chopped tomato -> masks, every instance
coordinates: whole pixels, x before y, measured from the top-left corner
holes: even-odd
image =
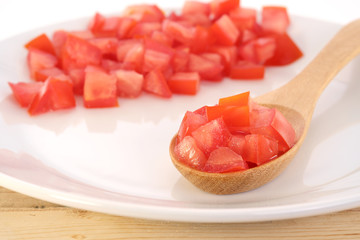
[[[64,46],[63,44],[61,57],[62,63],[62,67],[67,73],[70,69],[79,68],[84,68],[89,65],[99,66],[101,62],[102,56],[101,50],[97,47],[85,40],[70,34],[66,38]]]
[[[299,48],[289,35],[285,33],[286,34],[273,34],[271,35],[275,40],[276,47],[274,51],[274,55],[270,58],[266,60],[264,64],[266,65],[273,66],[279,66],[286,65],[292,63],[304,55],[303,54],[302,52]]]
[[[117,70],[112,73],[116,76],[117,80],[117,95],[121,97],[125,97],[134,98],[139,96],[142,90],[144,79],[143,75],[131,70]]]
[[[213,24],[211,28],[212,32],[216,39],[219,44],[223,45],[230,46],[234,45],[237,41],[239,37],[239,31],[236,27],[232,20],[230,19],[228,15],[224,14]]]
[[[177,141],[179,142],[183,140],[185,136],[190,136],[192,132],[198,128],[206,123],[207,123],[207,119],[205,115],[199,114],[195,112],[187,111],[185,114],[180,126],[177,137]]]
[[[239,7],[240,1],[241,0],[212,0],[210,3],[211,11],[214,15],[215,19],[216,19],[221,16],[221,15],[226,14],[233,9]]]
[[[206,108],[206,112],[208,120],[209,121],[222,117],[223,119],[230,131],[241,131],[244,127],[248,127],[250,125],[249,112],[249,105],[239,106],[238,106],[216,105],[214,106],[209,106]]]
[[[136,26],[137,22],[137,21],[131,18],[127,17],[121,17],[120,19],[119,17],[119,22],[117,32],[117,38],[119,39],[123,39],[127,38],[129,33],[132,29],[132,28]]]
[[[135,38],[150,37],[153,32],[156,31],[160,31],[162,27],[161,23],[157,22],[140,22],[142,23],[138,23],[129,31],[128,36],[131,38]]]
[[[195,139],[196,143],[201,150],[208,156],[212,151],[219,147],[223,146],[227,146],[228,143],[231,135],[225,124],[224,120],[220,117],[207,123],[193,131],[191,135]]]
[[[189,59],[188,67],[189,71],[194,72],[198,72],[201,78],[201,79],[206,80],[215,81],[219,81],[222,79],[222,75],[223,67],[222,65],[198,55],[194,54],[190,54]]]
[[[167,82],[170,89],[173,93],[185,94],[194,95],[198,92],[199,88],[200,81],[200,77],[198,73],[196,72],[177,72],[170,77]]]
[[[179,22],[177,22],[169,20],[164,20],[162,24],[162,28],[163,32],[174,38],[177,41],[184,44],[189,45],[192,39],[194,38],[195,30],[193,27],[189,27],[184,25]]]
[[[120,19],[117,17],[111,17],[107,18],[100,14],[101,13],[96,13],[92,20],[89,24],[88,29],[97,37],[116,37],[117,35],[119,23]]]
[[[202,170],[208,172],[218,173],[233,172],[238,171],[245,170],[249,168],[248,165],[241,155],[238,154],[229,148],[227,147],[219,147],[210,153],[209,157],[206,162]]]
[[[117,80],[115,76],[108,74],[100,68],[88,66],[85,70],[84,95],[83,93],[84,102],[84,106],[88,108],[97,108],[110,107],[114,107],[118,106],[117,97],[117,87],[116,89]]]
[[[89,42],[90,43],[97,47],[101,52],[103,57],[105,58],[112,59],[116,59],[118,42],[118,39],[114,37],[109,37],[105,38],[100,38],[90,39]]]
[[[121,63],[123,63],[123,67],[126,69],[131,70],[135,70],[139,72],[142,72],[144,59],[145,46],[142,40],[121,40],[123,41],[119,41],[117,49],[117,60]]]
[[[201,14],[208,16],[210,15],[210,5],[211,4],[198,1],[188,1],[190,0],[186,1],[185,2],[182,8],[182,15],[186,15]]]
[[[228,97],[220,98],[218,102],[219,105],[228,106],[247,106],[249,105],[250,97],[250,92],[248,91],[246,92],[245,92],[231,96]]]
[[[48,68],[42,69],[38,71],[35,72],[35,80],[38,81],[44,82],[49,76],[53,76],[54,77],[59,75],[63,75],[65,73],[62,70],[56,67],[52,67],[54,68]]]
[[[276,33],[281,34],[285,33],[290,23],[289,17],[287,11],[288,10],[284,7],[274,6],[264,6],[261,13],[262,15],[262,27],[264,31],[268,32],[272,32]]]
[[[158,69],[156,69],[152,71],[145,75],[145,79],[143,89],[147,92],[151,93],[164,98],[170,98],[172,95],[172,93],[168,86],[166,79],[165,80],[163,73]]]
[[[252,62],[246,61],[241,61],[241,60],[232,66],[229,76],[232,79],[263,79],[264,77],[265,72],[265,68],[264,66],[260,64],[256,64]]]
[[[256,19],[257,13],[255,9],[249,8],[239,7],[230,11],[229,14],[230,19],[231,19],[237,28],[237,29],[241,30],[252,29],[256,23]]]
[[[161,22],[165,17],[164,13],[155,5],[145,4],[140,4],[136,5],[132,5],[127,7],[123,13],[123,15],[134,19],[139,22]]]
[[[190,56],[189,52],[189,48],[179,48],[175,50],[172,62],[172,67],[175,73],[176,72],[182,72],[187,70],[189,58]]]
[[[277,47],[276,42],[274,38],[270,37],[261,37],[263,38],[258,38],[247,43],[241,47],[239,53],[240,55],[244,60],[252,62],[258,64],[262,64],[273,57],[275,55],[276,45]]]
[[[19,103],[21,107],[28,107],[31,103],[35,96],[40,90],[43,85],[43,82],[24,82],[12,83],[8,82],[9,85],[17,102]]]
[[[54,55],[56,54],[55,51],[53,44],[50,40],[46,34],[42,34],[33,39],[24,46],[28,49],[33,48],[34,48],[48,53]]]
[[[206,28],[202,26],[196,26],[193,38],[189,45],[190,48],[192,53],[200,53],[204,52],[213,44],[214,40],[214,38],[212,38],[209,28]]]
[[[295,144],[296,138],[296,134],[292,126],[282,114],[275,108],[271,109],[265,109],[264,108],[257,110],[255,109],[250,117],[251,121],[251,127],[250,132],[256,134],[260,134],[271,137],[275,139],[279,142],[279,149],[281,152],[285,152]]]
[[[278,144],[276,140],[266,136],[258,134],[249,134],[245,136],[245,150],[244,157],[246,161],[254,163],[257,165],[260,165],[267,162],[276,157],[277,157],[278,151]]]
[[[232,135],[228,144],[228,147],[235,152],[240,155],[243,156],[245,155],[246,144],[245,137],[247,135],[243,134],[236,134]]]
[[[73,88],[74,94],[81,95],[83,95],[84,89],[85,74],[85,70],[82,68],[78,68],[80,69],[73,69],[69,70],[68,74],[73,84]]]
[[[28,49],[27,62],[30,73],[31,78],[35,79],[36,78],[36,74],[39,70],[56,67],[58,63],[58,59],[53,55],[43,51],[33,48]]]
[[[207,159],[203,152],[200,150],[195,141],[191,136],[185,136],[184,139],[175,146],[174,152],[179,160],[181,162],[195,169],[201,170],[203,167]]]

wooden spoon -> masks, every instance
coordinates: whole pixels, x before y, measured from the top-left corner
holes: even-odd
[[[255,101],[263,105],[270,107],[274,107],[281,111],[295,129],[297,136],[297,143],[287,152],[281,156],[265,164],[243,171],[228,173],[212,173],[202,172],[191,168],[183,164],[177,160],[173,151],[175,146],[176,136],[172,139],[170,146],[170,155],[173,163],[182,175],[197,187],[207,192],[217,194],[230,194],[248,191],[259,187],[267,183],[277,177],[287,166],[291,161],[301,146],[306,136],[317,101],[323,91],[328,84],[343,67],[356,56],[360,53],[360,18],[343,27],[321,51],[309,65],[291,81],[285,85],[275,90],[256,98]]]

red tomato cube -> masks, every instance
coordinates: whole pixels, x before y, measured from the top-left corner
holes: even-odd
[[[186,1],[185,2],[182,8],[182,15],[186,15],[201,14],[208,16],[210,15],[210,7],[209,3],[206,3],[198,1],[188,1],[190,0]]]
[[[254,163],[257,165],[260,165],[264,163],[269,161],[274,158],[277,157],[278,153],[278,144],[276,140],[272,138],[259,134],[249,134],[245,136],[245,152],[244,157],[246,161]]]
[[[145,4],[136,4],[138,5],[133,5],[129,6],[124,10],[123,15],[134,19],[139,22],[162,22],[165,17],[164,13],[155,5]]]
[[[285,33],[290,23],[290,22],[286,7],[274,6],[264,6],[261,13],[262,17],[262,27],[264,31],[268,32],[272,32],[276,33],[281,34]]]
[[[118,106],[117,97],[117,87],[116,89],[117,80],[115,76],[107,74],[106,72],[99,68],[90,66],[85,69],[85,77],[83,99],[84,97],[84,106],[88,108],[94,108],[113,107]]]
[[[21,107],[27,107],[30,105],[36,94],[38,94],[43,85],[44,85],[43,82],[22,82],[14,83],[8,82],[9,85],[17,102],[19,103]]]
[[[25,45],[25,46],[27,49],[34,48],[48,53],[54,55],[56,54],[55,51],[53,44],[50,40],[46,34],[41,34],[26,44]]]
[[[196,72],[177,72],[170,77],[167,82],[170,89],[173,93],[185,94],[194,95],[198,92],[199,88],[200,81],[200,77],[198,73]]]
[[[215,36],[217,42],[222,45],[231,46],[235,44],[239,37],[240,33],[236,26],[233,22],[228,15],[224,14],[216,21],[214,23],[211,27],[212,34]]]
[[[113,71],[113,73],[116,77],[117,81],[117,95],[121,97],[123,97],[134,98],[139,96],[142,90],[144,79],[143,75],[131,70],[115,70],[117,71]]]
[[[229,77],[232,79],[238,79],[240,80],[245,79],[249,80],[250,79],[263,79],[265,74],[265,69],[264,65],[258,64],[248,61],[238,61],[237,63],[232,66],[230,72]]]
[[[154,69],[156,70],[151,71],[147,74],[145,76],[143,88],[145,91],[156,95],[165,98],[170,98],[172,95],[172,93],[168,86],[168,85],[163,73],[158,69]]]
[[[164,20],[162,24],[162,28],[163,32],[170,36],[177,41],[186,45],[189,45],[192,39],[194,39],[195,29],[192,27],[186,26],[178,22],[173,21],[169,20]]]
[[[221,15],[226,14],[233,9],[234,9],[238,8],[240,4],[240,0],[212,0],[210,3],[211,11],[214,15],[215,19],[216,19],[221,16]]]
[[[250,102],[250,92],[248,91],[246,92],[245,92],[231,96],[228,97],[220,98],[218,102],[219,105],[228,106],[248,106]]]
[[[263,38],[258,38],[247,43],[241,47],[240,46],[239,53],[240,55],[244,60],[252,62],[258,64],[263,64],[274,56],[277,45],[274,38],[270,37],[261,37]]]
[[[227,146],[229,140],[231,135],[223,119],[221,118],[217,118],[217,119],[210,121],[209,122],[193,131],[191,135],[195,140],[197,145],[207,156],[214,150],[219,147],[223,146]]]
[[[279,149],[281,152],[285,152],[295,144],[296,138],[296,134],[292,126],[282,114],[277,109],[273,108],[274,109],[267,109],[253,110],[251,117],[250,115],[251,125],[250,132],[254,134],[259,134],[267,136],[276,139],[279,143]]]
[[[103,38],[96,38],[88,40],[89,42],[95,46],[100,49],[101,52],[103,57],[112,59],[116,59],[118,42],[118,39],[114,37],[105,37]]]
[[[207,123],[207,119],[205,115],[203,115],[193,112],[187,111],[184,116],[180,125],[180,127],[177,136],[177,142],[180,142],[185,136],[189,136],[195,130],[206,123]]]
[[[54,77],[59,75],[63,75],[65,73],[62,70],[56,67],[52,67],[54,68],[49,68],[38,70],[40,71],[35,72],[35,80],[38,81],[44,82],[49,76],[54,76]]]
[[[57,66],[58,62],[57,58],[53,55],[43,51],[34,48],[30,48],[28,51],[27,59],[27,63],[30,73],[30,77],[34,79],[36,78],[36,72],[43,69],[52,68]]]
[[[229,148],[227,147],[219,147],[210,153],[210,155],[204,166],[203,171],[208,172],[218,173],[233,172],[238,171],[245,170],[249,168],[247,163],[244,160],[241,155],[238,154]]]
[[[188,69],[191,72],[198,72],[201,78],[201,79],[205,80],[214,81],[220,81],[222,80],[222,76],[223,66],[220,64],[205,58],[205,57],[198,55],[194,54],[190,54],[189,58]]]
[[[190,136],[185,136],[184,139],[175,146],[174,152],[177,157],[178,160],[191,167],[195,169],[200,170],[202,169],[207,159],[203,152],[200,150],[196,144],[195,140]]]
[[[245,134],[236,134],[232,135],[228,144],[228,147],[235,152],[240,155],[243,156],[245,155],[246,147]]]
[[[234,9],[229,12],[229,16],[230,18],[238,29],[240,30],[251,29],[255,26],[257,13],[255,9],[249,8],[239,7],[235,9]]]

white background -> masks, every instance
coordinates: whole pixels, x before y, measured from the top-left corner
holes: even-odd
[[[0,40],[43,26],[77,18],[91,16],[97,11],[108,16],[114,13],[120,13],[125,6],[137,3],[155,3],[164,9],[168,8],[181,7],[184,1],[166,0],[133,0],[129,1],[117,0],[56,0],[52,1],[46,0],[0,0]],[[282,5],[287,7],[290,14],[299,15],[322,20],[343,24],[360,17],[360,1],[356,0],[256,0],[241,0],[241,5],[245,7],[253,7],[259,9],[264,5]]]

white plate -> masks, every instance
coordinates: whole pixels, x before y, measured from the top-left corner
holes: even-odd
[[[293,17],[290,33],[306,55],[291,66],[267,69],[265,81],[236,81],[227,79],[220,83],[203,83],[197,96],[175,96],[169,101],[145,94],[134,100],[120,99],[120,108],[88,110],[84,108],[80,98],[76,109],[50,113],[30,118],[24,109],[19,108],[12,97],[7,82],[28,81],[28,73],[26,67],[26,51],[22,46],[30,39],[43,32],[50,34],[57,29],[77,30],[85,27],[88,19],[80,19],[32,31],[0,42],[0,182],[1,186],[41,199],[73,207],[117,215],[164,220],[203,222],[245,222],[271,220],[300,217],[326,213],[360,206],[360,164],[358,152],[360,143],[357,139],[360,134],[360,81],[356,78],[360,77],[359,57],[346,67],[327,88],[320,99],[308,136],[300,152],[283,174],[272,182],[256,190],[236,195],[218,196],[205,193],[195,188],[182,177],[171,164],[168,152],[169,141],[178,128],[184,112],[208,104],[214,104],[218,98],[250,90],[253,97],[257,96],[280,86],[297,74],[315,55],[341,26],[301,17]]]

